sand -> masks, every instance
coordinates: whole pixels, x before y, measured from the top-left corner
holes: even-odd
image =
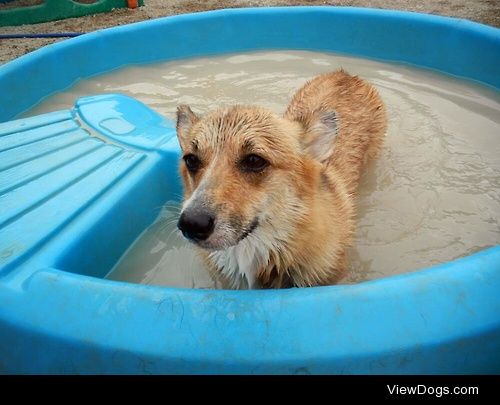
[[[311,0],[307,1],[293,0],[207,0],[203,1],[181,0],[145,0],[145,6],[135,10],[127,9],[116,9],[111,12],[44,23],[14,27],[0,27],[0,34],[19,33],[86,32],[165,16],[224,8],[274,6],[318,5],[327,6],[345,6],[368,7],[412,11],[463,18],[500,28],[500,0],[421,0],[417,1],[409,0],[357,0],[323,1]],[[5,63],[22,55],[62,39],[0,39],[0,64]],[[18,4],[28,4],[37,0],[17,0]],[[17,3],[0,4],[0,8],[12,6]]]

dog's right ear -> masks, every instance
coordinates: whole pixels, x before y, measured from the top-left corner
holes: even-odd
[[[330,157],[333,151],[334,141],[338,131],[338,121],[336,113],[333,111],[326,111],[318,114],[318,116],[309,117],[310,122],[305,123],[307,130],[304,138],[301,140],[305,151],[309,153],[313,157],[323,163]]]
[[[189,140],[188,138],[191,127],[199,120],[199,117],[192,111],[188,105],[179,105],[177,108],[177,121],[176,126],[177,136],[180,144],[183,149]]]

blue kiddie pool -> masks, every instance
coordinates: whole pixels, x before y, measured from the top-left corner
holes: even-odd
[[[50,94],[63,90],[80,79],[128,65],[206,55],[264,49],[295,49],[337,52],[405,63],[436,69],[500,89],[500,30],[467,21],[410,13],[351,8],[303,7],[226,10],[165,18],[91,33],[40,49],[0,67],[0,173],[0,373],[500,373],[500,245],[453,262],[412,273],[358,284],[301,289],[250,291],[197,290],[146,286],[103,279],[129,246],[158,215],[160,205],[180,194],[181,186],[177,172],[179,152],[174,125],[138,101],[122,95],[98,95],[77,99],[75,108],[15,121],[16,116]]]

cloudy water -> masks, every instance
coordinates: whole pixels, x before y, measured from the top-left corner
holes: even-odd
[[[361,183],[358,201],[358,216],[355,243],[350,252],[350,273],[344,282],[354,282],[408,272],[468,255],[500,242],[500,93],[473,84],[426,70],[331,54],[297,51],[273,51],[203,58],[127,68],[81,82],[67,91],[49,98],[28,113],[29,115],[70,107],[77,97],[91,94],[119,92],[133,96],[173,120],[177,104],[188,103],[196,112],[203,113],[220,106],[238,103],[263,106],[282,114],[294,92],[315,75],[341,67],[370,81],[376,86],[387,106],[389,117],[389,128],[381,158],[369,167]],[[175,209],[163,213],[162,218],[150,227],[127,252],[108,277],[141,283],[206,288],[214,286],[191,247],[175,230]]]

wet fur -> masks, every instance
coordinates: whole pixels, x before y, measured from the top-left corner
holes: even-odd
[[[374,86],[341,70],[318,76],[305,85],[295,94],[283,117],[257,107],[235,106],[218,110],[201,117],[196,116],[187,106],[179,106],[177,132],[183,153],[198,153],[205,164],[198,174],[191,175],[181,161],[180,169],[185,188],[184,208],[195,203],[216,210],[218,221],[218,227],[205,246],[199,244],[199,250],[214,275],[228,288],[271,288],[300,287],[335,284],[346,270],[346,250],[351,244],[354,230],[355,196],[360,177],[367,162],[376,157],[382,145],[387,123],[384,105]],[[263,155],[271,164],[263,173],[242,173],[238,166],[238,159],[247,152]]]

